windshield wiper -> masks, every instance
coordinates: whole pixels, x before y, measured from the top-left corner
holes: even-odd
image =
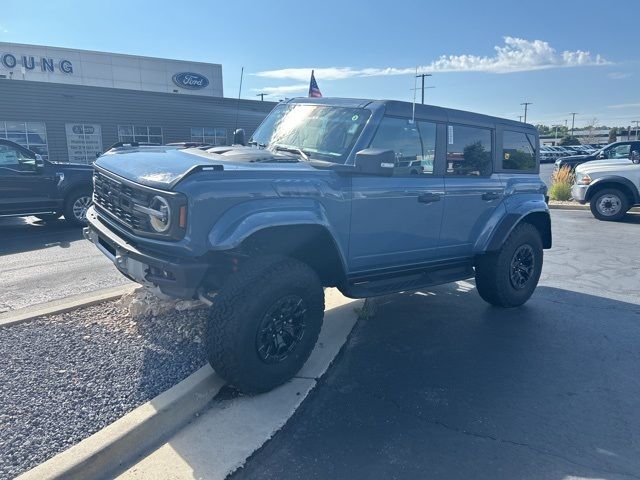
[[[277,145],[277,144],[272,146],[272,148],[276,151],[282,151],[297,154],[306,161],[309,162],[310,160],[309,156],[303,150],[296,147],[291,146]]]
[[[267,145],[263,143],[260,143],[254,140],[250,141],[248,143],[249,146],[255,146],[253,145],[263,148],[267,146]]]

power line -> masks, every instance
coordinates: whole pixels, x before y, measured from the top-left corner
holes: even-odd
[[[527,121],[527,116],[528,106],[533,104],[531,103],[533,102],[524,102],[519,105],[524,105],[524,123],[528,122]]]
[[[575,116],[579,113],[577,112],[571,112],[570,115],[572,115],[572,123],[571,132],[571,136],[574,136],[575,118]]]
[[[433,75],[424,73],[422,74],[420,74],[416,75],[416,78],[421,78],[421,88],[422,92],[421,99],[421,104],[424,104],[424,99],[425,81],[425,77],[429,77]]]

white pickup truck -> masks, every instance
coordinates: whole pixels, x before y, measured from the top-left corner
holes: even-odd
[[[588,203],[595,218],[607,221],[620,221],[631,207],[640,205],[640,152],[632,151],[629,159],[619,159],[592,161],[577,166],[575,172],[575,182],[572,188],[572,195],[575,200],[582,204]]]

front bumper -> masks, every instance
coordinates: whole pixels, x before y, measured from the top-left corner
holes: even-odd
[[[149,287],[158,287],[162,293],[173,297],[186,298],[193,298],[196,294],[209,267],[208,263],[197,259],[187,259],[171,257],[164,257],[155,253],[149,253],[133,245],[103,224],[95,210],[92,206],[87,213],[88,226],[84,228],[83,233],[85,238],[95,244],[102,253],[113,262],[120,272],[133,281]]]
[[[571,189],[572,198],[578,202],[582,204],[586,203],[586,199],[587,191],[590,185],[582,185],[574,184]]]

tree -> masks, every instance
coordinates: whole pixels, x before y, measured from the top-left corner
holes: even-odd
[[[563,146],[580,145],[580,142],[577,137],[569,135],[566,135],[568,136],[564,136],[559,142],[558,145]]]
[[[596,133],[598,120],[597,118],[592,118],[588,125],[587,125],[585,129],[587,132],[586,136],[584,137],[585,143],[597,143],[597,137]]]
[[[617,141],[617,130],[616,128],[612,128],[609,133],[608,142],[609,143],[613,143]]]

